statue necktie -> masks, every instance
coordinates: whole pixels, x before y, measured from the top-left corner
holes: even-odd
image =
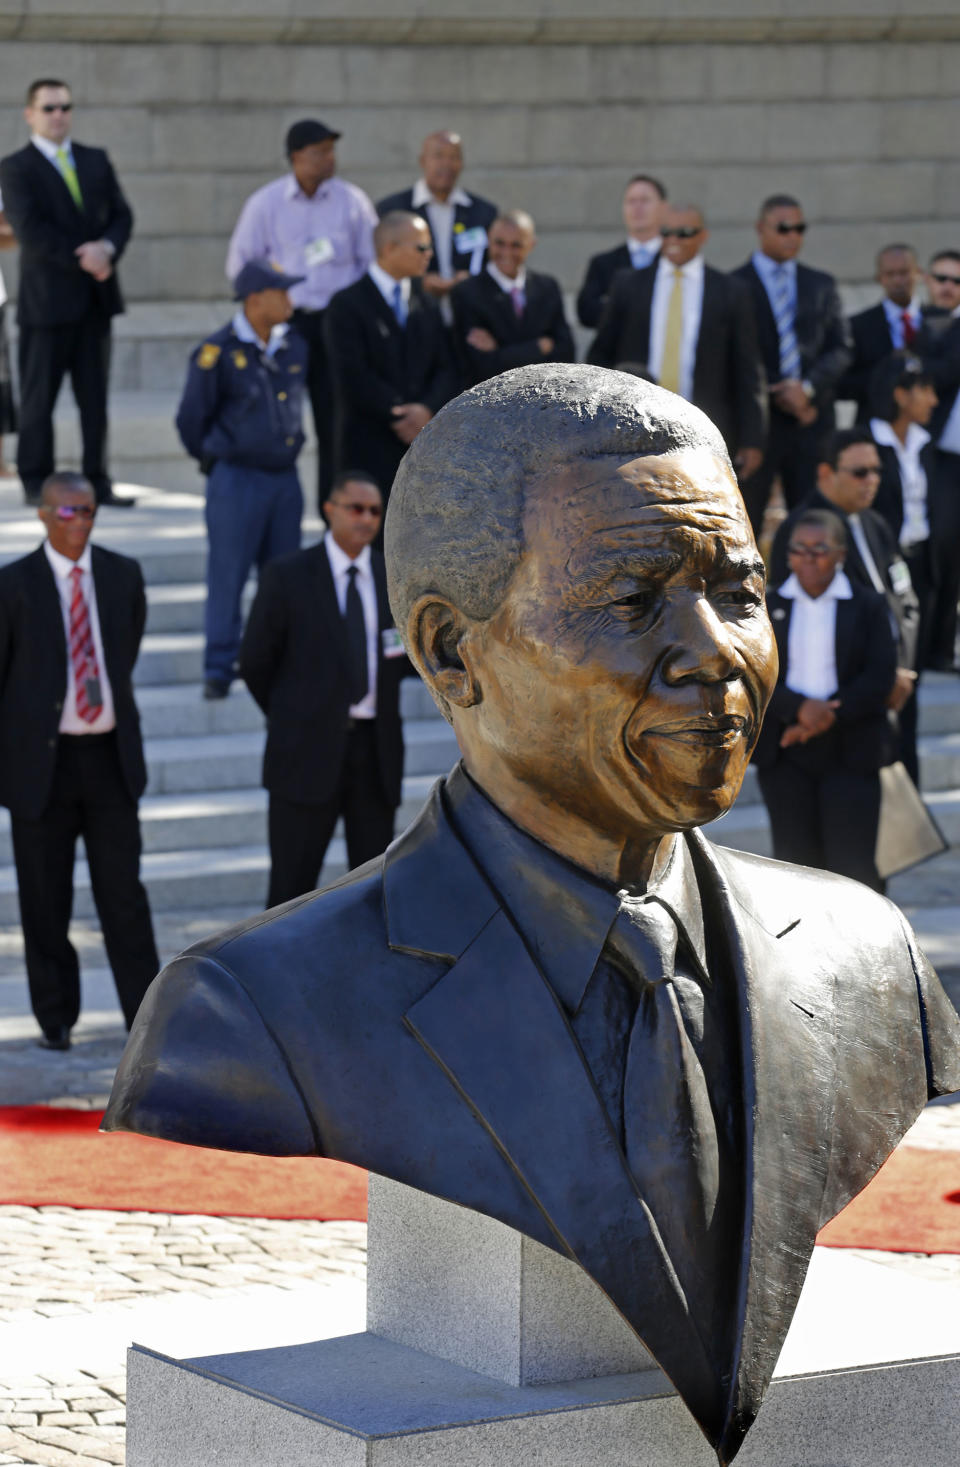
[[[365,697],[369,689],[366,629],[362,602],[356,582],[358,568],[353,564],[347,571],[348,580],[344,615],[350,673],[350,705],[355,705]]]
[[[60,147],[56,153],[59,169],[76,206],[80,211],[85,207],[74,163],[66,149]]]
[[[678,932],[673,918],[659,902],[624,899],[605,946],[605,955],[631,983],[637,995],[637,1006],[628,1042],[623,1095],[624,1131],[628,1163],[650,1208],[669,1252],[675,1260],[687,1259],[709,1270],[706,1234],[711,1224],[719,1190],[719,1152],[716,1125],[704,1073],[687,1030],[679,1001],[674,968]],[[690,1283],[689,1269],[680,1269],[683,1284]],[[681,980],[696,987],[693,979]]]
[[[78,565],[70,571],[71,586],[70,617],[70,657],[74,677],[76,712],[84,722],[93,723],[102,712],[102,696],[100,691],[99,672],[88,607],[81,586],[83,571]]]
[[[668,306],[659,381],[661,386],[673,392],[679,392],[680,362],[683,321],[683,276],[681,270],[675,268]]]

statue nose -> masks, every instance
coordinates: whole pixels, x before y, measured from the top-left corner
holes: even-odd
[[[723,619],[719,616],[706,598],[701,597],[683,610],[677,610],[671,643],[662,661],[663,676],[667,682],[674,683],[689,679],[704,681],[724,681],[738,673],[742,665],[738,650]]]

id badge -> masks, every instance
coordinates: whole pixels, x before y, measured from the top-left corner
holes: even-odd
[[[307,269],[323,265],[334,258],[334,247],[332,241],[327,237],[321,237],[308,242],[304,248],[304,259]]]
[[[890,567],[890,574],[892,589],[896,595],[901,596],[907,593],[912,588],[912,584],[909,570],[905,562],[901,560],[895,560]]]
[[[96,676],[91,676],[84,679],[84,688],[87,705],[91,708],[102,706],[102,696],[100,679]]]
[[[405,650],[398,631],[394,626],[383,630],[381,634],[382,653],[385,659],[395,658],[405,655]]]

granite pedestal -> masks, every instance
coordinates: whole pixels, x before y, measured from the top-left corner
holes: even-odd
[[[377,1177],[371,1177],[367,1332],[317,1343],[176,1361],[135,1344],[128,1357],[128,1467],[396,1467],[645,1467],[715,1467],[716,1459],[668,1381],[598,1289],[578,1267],[503,1225]],[[737,1462],[744,1467],[829,1467],[955,1467],[960,1429],[960,1356],[780,1378],[775,1383]]]

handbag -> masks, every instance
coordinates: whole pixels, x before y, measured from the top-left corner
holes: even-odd
[[[898,761],[879,769],[881,793],[880,810],[875,855],[875,861],[879,876],[884,879],[902,872],[948,849],[949,844],[924,802],[902,762]]]

